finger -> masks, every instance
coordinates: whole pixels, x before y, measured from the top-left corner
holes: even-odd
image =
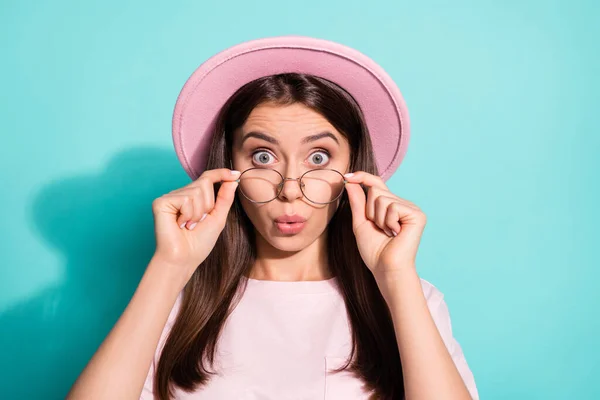
[[[203,214],[207,212],[207,208],[204,203],[203,196],[204,198],[204,191],[197,187],[195,188],[186,187],[180,191],[175,194],[170,194],[170,197],[174,198],[178,197],[185,198],[185,197],[189,198],[192,205],[193,210],[192,214],[186,222],[182,221],[189,230],[194,229],[196,224],[202,220]],[[182,200],[177,201],[182,204]]]
[[[216,200],[214,208],[209,213],[210,216],[217,217],[220,222],[224,223],[235,197],[235,193],[238,186],[238,182],[234,181],[232,182],[223,182],[220,187],[218,191]]]
[[[374,203],[374,217],[373,222],[389,236],[392,237],[393,235],[386,223],[386,219],[388,211],[389,206],[394,203],[394,199],[384,196],[378,196],[373,203]]]
[[[415,204],[405,199],[395,196],[396,200],[402,205],[415,210],[416,211],[421,211],[419,207]]]
[[[389,199],[393,202],[396,198],[390,192],[382,190],[378,188],[371,187],[368,190],[367,194],[366,213],[368,219],[375,221],[375,207],[376,209],[375,202],[379,197],[383,197]]]
[[[203,220],[210,211],[214,208],[215,200],[215,193],[214,184],[207,180],[203,180],[198,187],[198,193],[199,197],[202,201],[202,206],[203,206],[202,210],[201,219]]]
[[[197,191],[193,191],[189,196],[193,207],[193,214],[189,221],[186,224],[186,228],[190,230],[194,229],[196,225],[199,221],[201,215],[203,211],[202,201]]]
[[[346,183],[345,188],[347,192],[352,214],[353,229],[359,226],[366,221],[365,205],[366,203],[366,195],[363,189],[360,184]]]
[[[204,171],[201,175],[196,181],[206,180],[212,184],[219,182],[234,181],[238,179],[240,175],[240,171],[232,170],[225,168],[221,168],[219,169],[213,169]]]
[[[368,173],[364,171],[354,171],[356,172],[344,175],[347,181],[353,183],[361,183],[369,188],[374,187],[378,188],[382,190],[390,192],[389,188],[388,188],[381,177]]]
[[[193,223],[201,222],[206,218],[208,214],[214,207],[215,203],[214,188],[214,184],[218,182],[236,182],[240,175],[240,171],[232,170],[225,168],[213,169],[204,171],[200,177],[188,185],[173,191],[169,193],[179,195],[188,194],[192,192],[194,196],[198,197],[201,205],[199,217],[195,216],[194,220],[188,223],[187,225],[190,229]],[[182,221],[181,220],[180,225],[186,221]]]
[[[402,212],[401,210],[403,206],[399,203],[394,202],[389,204],[387,208],[385,219],[385,225],[390,232],[395,236],[400,232],[401,227],[400,220]]]
[[[202,218],[205,218],[209,215],[215,216],[220,215],[223,222],[233,201],[238,183],[240,172],[236,170],[232,170],[224,168],[205,171],[198,180],[199,184],[204,190],[204,198],[207,208]],[[215,198],[215,183],[224,183],[219,187],[219,193],[225,186],[226,188],[222,195],[218,193]],[[216,211],[219,196],[224,196],[221,201],[225,201],[218,206],[226,210]],[[231,183],[231,185],[225,185],[224,182]],[[225,212],[224,216],[219,214]],[[232,193],[228,193],[231,189]]]
[[[227,169],[228,168],[223,168],[219,169],[205,170],[198,178],[187,185],[183,187],[174,190],[169,193],[173,193],[171,194],[180,193],[187,190],[191,188],[200,187],[205,187],[207,183],[213,185],[216,183],[224,181],[233,181],[239,179],[240,173],[239,171]]]
[[[344,175],[347,181],[353,183],[360,183],[368,187],[367,203],[366,208],[367,218],[372,220],[374,217],[374,212],[373,201],[369,201],[370,196],[368,194],[372,192],[377,195],[373,199],[379,195],[383,195],[395,199],[400,202],[409,207],[419,211],[419,207],[407,200],[396,196],[387,186],[381,177],[362,171],[356,171],[356,172]]]
[[[180,215],[177,218],[177,223],[180,228],[183,228],[187,222],[191,220],[193,216],[194,212],[194,207],[190,196],[182,195],[171,195],[169,201],[173,203],[179,210]]]

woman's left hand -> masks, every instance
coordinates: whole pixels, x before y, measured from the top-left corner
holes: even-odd
[[[420,241],[426,222],[426,216],[416,205],[393,194],[381,178],[363,171],[358,171],[346,177],[347,182],[346,187],[352,212],[353,228],[359,251],[364,262],[376,277],[396,272],[408,268],[415,268],[416,255]],[[366,196],[360,184],[365,185],[368,189]]]

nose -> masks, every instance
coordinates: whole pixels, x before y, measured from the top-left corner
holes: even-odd
[[[290,201],[303,197],[302,191],[300,187],[301,183],[299,178],[284,178],[283,182],[281,182],[282,187],[279,196],[281,198]]]

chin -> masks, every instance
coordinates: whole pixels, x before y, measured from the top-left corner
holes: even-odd
[[[268,243],[277,250],[289,252],[297,252],[307,247],[315,241],[324,232],[313,229],[309,226],[306,226],[304,230],[296,234],[282,234],[276,227],[272,226],[264,230],[258,232],[264,239]],[[327,227],[323,227],[324,230]]]
[[[266,240],[271,246],[278,250],[286,252],[296,252],[300,251],[308,246],[312,241],[308,241],[302,238],[294,237],[295,238],[281,237],[272,237]]]

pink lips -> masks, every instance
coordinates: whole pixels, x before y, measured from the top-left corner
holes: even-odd
[[[286,234],[297,234],[303,229],[305,225],[306,219],[300,216],[295,215],[289,216],[285,215],[275,219],[276,226],[281,233]]]

